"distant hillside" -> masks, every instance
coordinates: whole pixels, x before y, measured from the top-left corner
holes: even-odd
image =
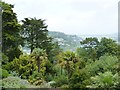
[[[116,33],[112,33],[114,34],[109,34],[97,35],[80,35],[81,38],[85,39],[87,37],[97,37],[99,40],[103,37],[110,38],[116,41],[118,41],[118,34]]]
[[[118,34],[117,33],[113,34],[103,35],[78,35],[80,36],[76,35],[70,35],[60,32],[53,31],[49,31],[48,34],[50,36],[54,38],[54,41],[58,41],[58,42],[60,46],[64,51],[69,50],[74,51],[78,48],[76,47],[80,47],[80,41],[85,39],[87,37],[95,37],[99,39],[99,40],[103,37],[111,38],[112,39],[118,41]],[[29,53],[30,53],[30,52],[29,48],[25,47],[23,47],[24,52]]]
[[[61,48],[65,50],[65,51],[68,50],[75,51],[77,47],[80,47],[80,41],[86,38],[87,37],[95,37],[99,39],[99,40],[103,37],[110,38],[116,41],[118,41],[118,34],[117,33],[113,34],[101,35],[78,35],[80,36],[76,35],[69,35],[61,32],[53,31],[49,31],[49,36],[53,37],[56,42],[57,40]]]
[[[82,39],[82,38],[76,35],[68,35],[61,32],[49,31],[49,36],[53,37],[55,41],[59,41],[58,42],[60,46],[60,47],[66,51],[67,50],[75,51],[77,47],[80,47],[80,42]]]

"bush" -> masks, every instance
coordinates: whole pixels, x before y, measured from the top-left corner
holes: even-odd
[[[18,77],[9,76],[8,78],[3,78],[5,79],[0,80],[0,88],[51,88],[50,84],[44,81],[41,82],[40,85],[36,85],[38,86],[30,84],[27,80],[22,79]]]
[[[62,84],[61,88],[69,88],[69,85],[65,85],[67,84],[63,85]]]
[[[119,77],[118,73],[117,73],[113,75],[112,72],[108,71],[104,73],[99,73],[99,75],[94,76],[96,77],[91,77],[92,82],[90,83],[92,84],[86,87],[93,88],[99,88],[97,87],[104,88],[109,88],[117,86],[119,83],[118,79],[119,81]]]
[[[3,78],[5,79],[1,80],[2,82],[2,88],[29,88],[30,86],[29,82],[26,80],[20,79],[19,77],[15,77],[11,76],[7,78]]]
[[[89,72],[90,75],[88,76],[92,75],[90,76],[94,76],[100,72],[103,72],[110,71],[114,73],[118,72],[117,71],[118,63],[118,58],[115,56],[105,54],[105,55],[100,57],[98,61],[97,59],[95,62],[90,63],[87,65],[86,65],[84,69],[88,72]]]
[[[43,77],[42,74],[36,71],[35,70],[31,76],[30,75],[28,81],[33,84],[34,82],[38,82],[39,79],[40,81]]]
[[[61,87],[63,85],[68,84],[68,80],[67,76],[63,75],[58,75],[60,76],[56,76],[54,80],[56,83],[55,83],[51,86],[56,87]]]
[[[3,52],[2,54],[2,63],[3,65],[8,63],[9,59]]]
[[[82,69],[80,70],[76,70],[73,74],[69,81],[70,84],[69,85],[70,88],[85,88],[86,84],[88,84],[88,82],[86,81],[89,77],[89,73],[87,72],[85,71],[87,70]]]
[[[52,75],[48,73],[47,75],[46,73],[45,80],[48,81],[52,81],[53,80],[53,76]]]
[[[0,68],[0,77],[3,78],[7,78],[9,75],[8,71],[4,69]]]

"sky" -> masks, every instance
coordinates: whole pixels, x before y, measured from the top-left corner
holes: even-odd
[[[46,20],[45,22],[47,26],[48,24],[48,30],[51,31],[56,31],[63,32],[67,34],[74,34],[78,35],[87,34],[107,34],[118,33],[118,1],[120,0],[1,0],[14,5],[14,12],[18,14],[17,15],[19,21],[24,19],[25,18],[29,17],[33,18],[35,17],[38,19],[44,19]]]

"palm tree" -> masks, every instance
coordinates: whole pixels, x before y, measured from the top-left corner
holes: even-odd
[[[32,57],[33,55],[34,57],[37,62],[38,70],[39,73],[40,71],[40,67],[42,60],[46,60],[47,59],[47,55],[45,50],[39,48],[35,48],[32,53]]]
[[[64,57],[63,58],[66,62],[66,69],[68,73],[68,80],[70,78],[71,74],[71,69],[70,62],[74,62],[74,61],[76,57],[75,58],[75,53],[74,53],[70,51],[66,51],[64,54]]]

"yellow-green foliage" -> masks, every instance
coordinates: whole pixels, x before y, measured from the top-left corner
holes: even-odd
[[[9,72],[7,70],[0,68],[0,78],[7,78],[9,76]]]
[[[104,73],[97,73],[99,74],[94,77],[91,77],[91,85],[89,85],[86,87],[93,88],[111,88],[109,87],[114,88],[115,88],[115,86],[119,84],[119,82],[120,76],[119,78],[118,73],[114,74],[110,71],[108,71]]]

